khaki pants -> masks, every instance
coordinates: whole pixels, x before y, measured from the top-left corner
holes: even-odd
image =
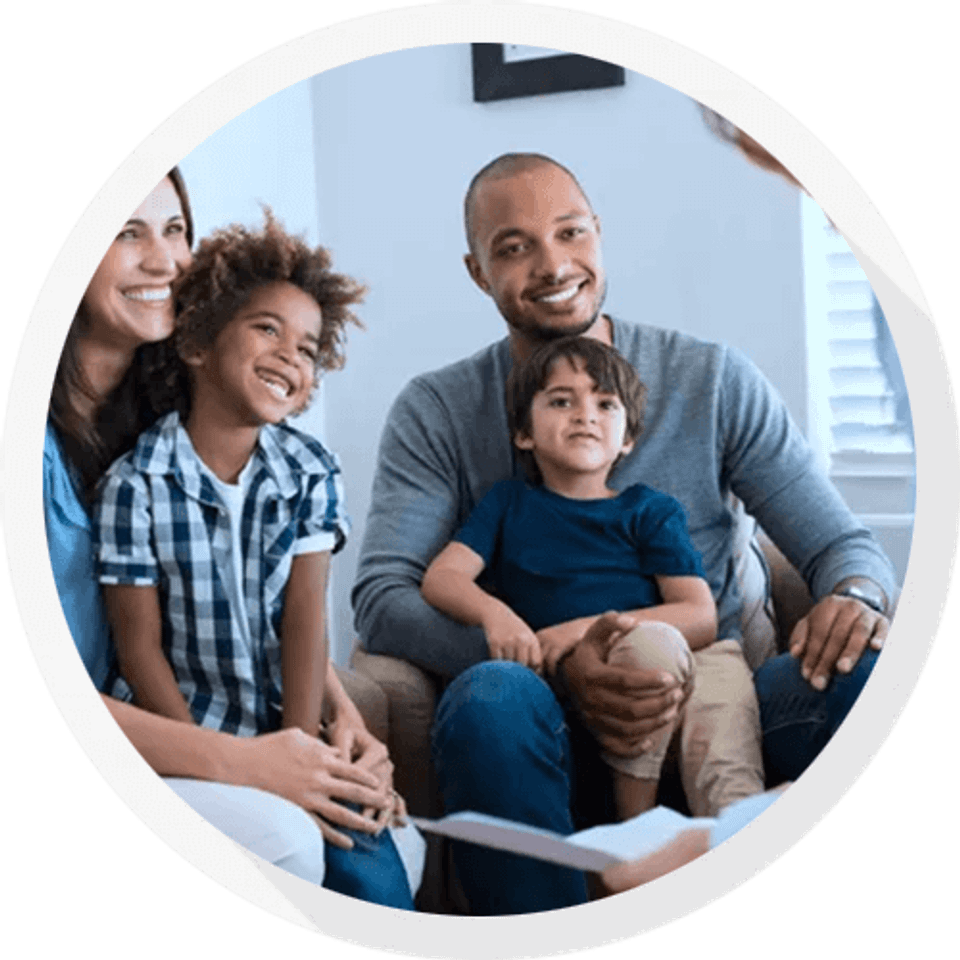
[[[610,664],[665,670],[683,684],[693,675],[694,688],[683,712],[662,732],[650,750],[631,760],[604,753],[604,758],[613,768],[638,779],[658,780],[669,743],[679,726],[681,778],[688,804],[694,816],[714,816],[731,803],[764,791],[759,710],[751,673],[736,640],[720,640],[692,654],[682,634],[671,625],[645,621],[613,646],[607,658]]]

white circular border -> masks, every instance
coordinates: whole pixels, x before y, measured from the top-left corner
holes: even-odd
[[[279,914],[347,939],[415,954],[495,957],[569,951],[634,934],[685,913],[732,888],[792,844],[840,797],[878,748],[909,696],[934,636],[952,564],[957,514],[958,467],[955,414],[937,340],[918,286],[897,245],[863,193],[829,153],[783,111],[738,78],[680,46],[619,23],[541,7],[498,6],[495,24],[488,8],[462,5],[402,10],[332,27],[266,54],[208,89],[166,122],[113,177],[71,235],[44,288],[25,337],[13,382],[4,449],[8,549],[19,558],[11,570],[37,660],[59,705],[79,740],[107,779],[149,825],[190,860],[229,887]],[[63,622],[46,554],[40,498],[42,433],[50,384],[69,316],[116,224],[145,195],[166,169],[224,123],[272,93],[313,74],[353,60],[410,46],[487,40],[516,42],[574,50],[619,63],[666,83],[714,107],[757,137],[793,170],[856,247],[897,337],[913,408],[918,448],[918,497],[914,542],[923,564],[923,578],[912,561],[891,642],[857,708],[817,763],[770,812],[728,843],[683,871],[623,897],[540,917],[477,919],[403,916],[344,899],[306,885],[274,884],[278,880],[162,791],[93,695]],[[928,453],[937,450],[935,469]]]

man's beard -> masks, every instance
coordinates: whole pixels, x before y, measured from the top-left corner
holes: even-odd
[[[589,318],[576,326],[558,327],[546,326],[525,318],[519,322],[514,318],[503,316],[509,327],[524,335],[529,340],[544,344],[555,340],[583,335],[589,331],[600,317],[607,291],[606,280],[596,300],[595,309]]]
[[[523,332],[531,339],[544,344],[564,338],[580,336],[588,332],[595,323],[599,316],[599,309],[593,316],[576,327],[554,328],[546,328],[536,325],[523,328]]]

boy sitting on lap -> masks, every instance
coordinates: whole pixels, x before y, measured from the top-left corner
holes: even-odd
[[[685,685],[694,679],[694,652],[705,649],[716,640],[716,611],[699,556],[688,535],[684,510],[676,499],[638,483],[618,494],[606,485],[617,459],[630,452],[641,430],[645,390],[632,366],[614,350],[594,339],[575,337],[550,342],[512,370],[506,388],[511,434],[534,486],[514,478],[495,485],[428,569],[420,589],[428,603],[462,623],[483,626],[492,658],[511,660],[552,675],[563,657],[573,649],[594,617],[610,608],[629,612],[638,626],[613,641],[606,662],[665,670]],[[738,722],[725,729],[721,719],[718,735],[746,738],[726,752],[758,759],[684,782],[691,809],[698,815],[715,815],[722,804],[763,791],[759,722],[746,731]],[[618,814],[624,820],[653,807],[664,755],[679,718],[675,714],[672,723],[651,738],[646,751],[634,760],[604,754],[613,771]],[[482,573],[490,593],[475,583]],[[731,713],[743,715],[736,704]]]

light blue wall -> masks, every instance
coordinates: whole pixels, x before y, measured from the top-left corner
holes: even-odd
[[[216,229],[236,222],[255,227],[263,222],[262,207],[267,205],[291,233],[303,234],[312,245],[318,243],[317,208],[317,175],[313,150],[313,117],[309,82],[302,82],[274,95],[237,117],[208,138],[179,163],[190,193],[197,241]],[[322,394],[319,390],[310,408],[297,423],[303,429],[322,436],[324,418]]]
[[[333,251],[337,267],[368,282],[371,292],[361,311],[368,330],[351,334],[346,369],[328,377],[326,435],[343,462],[355,527],[350,545],[338,559],[334,607],[340,644],[350,635],[349,584],[363,530],[380,427],[393,397],[412,375],[464,356],[503,335],[505,326],[489,300],[472,284],[463,266],[462,196],[472,174],[504,150],[533,150],[554,156],[577,174],[602,219],[605,262],[609,280],[608,311],[623,318],[660,324],[737,345],[756,361],[781,392],[801,427],[807,419],[798,192],[773,176],[755,168],[706,130],[695,103],[655,81],[630,73],[624,87],[481,104],[472,102],[470,47],[448,46],[409,50],[351,64],[312,79],[320,237]]]
[[[291,232],[304,233],[311,242],[317,242],[317,175],[313,152],[313,123],[310,85],[308,81],[290,87],[263,101],[221,128],[181,161],[180,166],[189,187],[198,239],[215,228],[235,222],[254,224],[262,221],[262,204],[268,204]]]

